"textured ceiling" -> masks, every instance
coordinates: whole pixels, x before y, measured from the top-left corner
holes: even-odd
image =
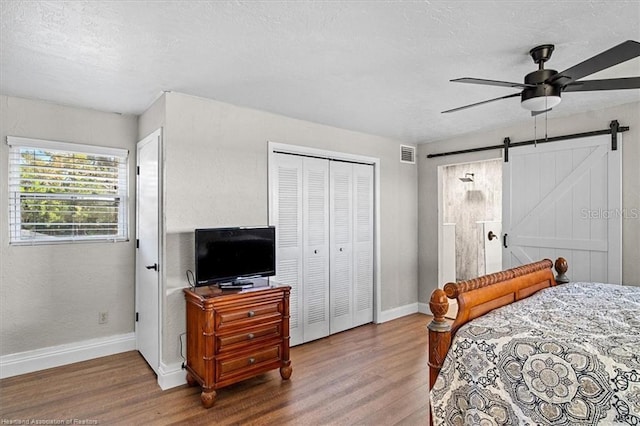
[[[557,46],[547,67],[560,71],[628,39],[640,40],[640,1],[621,1],[235,1],[1,1],[0,67],[0,90],[4,94],[121,113],[140,114],[164,91],[176,91],[311,121],[415,143],[433,141],[464,133],[532,121],[529,113],[521,108],[517,97],[450,114],[439,113],[443,110],[516,92],[512,89],[451,83],[450,78],[473,77],[521,82],[525,74],[536,69],[527,52],[538,44],[552,43]],[[550,113],[557,117],[640,100],[640,89],[627,91],[564,93],[563,102]],[[591,78],[640,75],[640,60],[634,60]]]

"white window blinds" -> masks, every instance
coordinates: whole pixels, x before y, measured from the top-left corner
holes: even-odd
[[[14,137],[6,137],[9,148],[9,220],[11,244],[36,244],[96,240],[120,241],[128,239],[128,150]]]

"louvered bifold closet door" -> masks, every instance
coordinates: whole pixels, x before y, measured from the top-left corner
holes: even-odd
[[[374,221],[374,168],[370,165],[284,154],[274,154],[270,169],[271,201],[271,224],[276,225],[277,245],[277,275],[274,281],[291,286],[290,318],[291,346],[317,339],[373,321]]]
[[[354,297],[353,304],[353,327],[373,322],[373,279],[374,219],[373,210],[374,200],[374,184],[373,165],[353,164],[354,209],[353,225],[353,259],[354,263],[353,284]]]
[[[336,333],[353,327],[353,164],[349,163],[332,161],[330,167],[330,216],[331,220],[330,233],[331,256],[330,269],[330,277],[331,321],[330,326],[331,334]]]
[[[321,159],[303,158],[303,211],[304,273],[304,327],[303,336],[305,342],[328,336],[330,331],[329,304],[329,161]]]
[[[279,284],[291,286],[290,301],[290,345],[303,343],[304,318],[303,253],[303,157],[280,154],[276,154],[273,158],[274,163],[271,167],[271,197],[272,201],[271,224],[276,227],[276,276],[271,279]]]

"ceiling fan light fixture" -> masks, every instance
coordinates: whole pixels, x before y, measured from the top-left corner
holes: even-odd
[[[523,108],[532,111],[544,111],[553,108],[561,102],[561,96],[542,96],[538,97],[530,98],[522,100],[521,105]]]
[[[554,107],[561,102],[561,86],[543,83],[542,84],[538,84],[534,87],[529,87],[524,89],[521,94],[521,106],[530,111],[544,111]],[[539,74],[543,77],[542,73],[550,73],[551,76],[557,72],[550,70],[541,70],[530,74],[525,78],[525,82],[531,84],[532,82],[530,78],[535,74]]]

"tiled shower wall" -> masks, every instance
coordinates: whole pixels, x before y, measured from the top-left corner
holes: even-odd
[[[455,223],[456,265],[456,280],[464,280],[478,277],[479,258],[480,242],[477,221],[501,221],[502,205],[502,159],[447,166],[443,169],[443,223]],[[462,182],[459,178],[464,177],[466,173],[474,173],[473,182]]]

